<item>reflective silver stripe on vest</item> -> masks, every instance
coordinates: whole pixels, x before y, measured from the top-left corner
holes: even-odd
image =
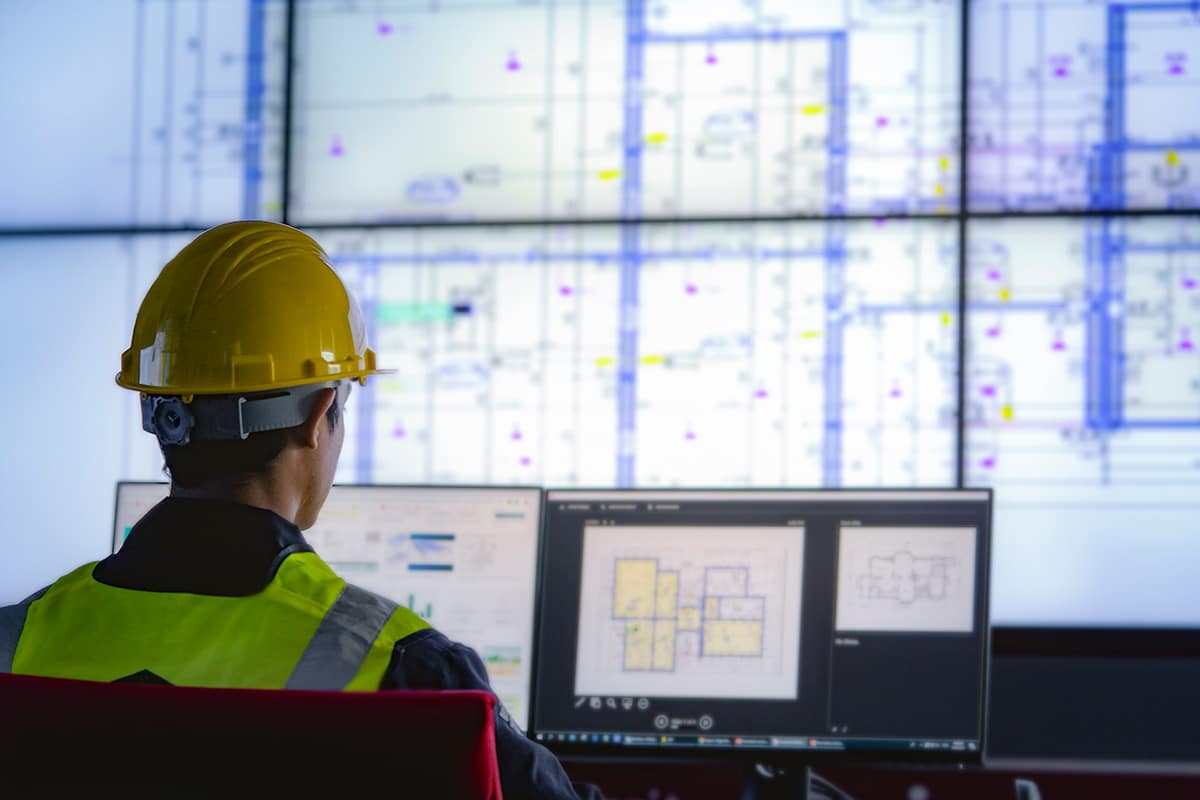
[[[341,690],[355,677],[370,652],[371,647],[398,606],[394,603],[358,587],[348,584],[328,611],[285,685],[285,689],[306,689]]]
[[[0,673],[11,673],[16,648],[22,633],[30,605],[39,599],[50,589],[49,585],[31,595],[21,602],[15,605],[0,607]]]

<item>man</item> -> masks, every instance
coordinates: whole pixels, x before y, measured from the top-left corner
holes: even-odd
[[[0,671],[79,679],[253,688],[371,689],[490,689],[484,666],[474,650],[450,641],[406,608],[343,582],[313,551],[300,532],[314,524],[332,483],[344,435],[342,411],[352,385],[380,372],[367,345],[361,313],[315,241],[291,227],[266,222],[234,222],[202,233],[167,264],[144,298],[116,383],[140,393],[144,429],[156,435],[172,480],[170,494],[135,526],[118,554],[81,567],[15,606],[0,609]],[[553,754],[524,736],[497,700],[496,747],[505,797],[575,798],[575,791]]]

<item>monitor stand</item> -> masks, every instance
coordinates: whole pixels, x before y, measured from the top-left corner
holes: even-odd
[[[813,773],[810,766],[783,767],[762,763],[756,763],[749,770],[742,796],[743,800],[809,800],[810,795],[809,791]]]

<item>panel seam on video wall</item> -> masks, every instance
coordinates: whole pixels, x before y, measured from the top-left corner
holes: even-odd
[[[966,387],[967,381],[966,358],[966,323],[968,299],[967,240],[968,174],[968,148],[969,126],[968,118],[969,70],[970,0],[961,0],[960,9],[959,73],[959,185],[956,221],[958,233],[958,264],[957,365],[957,399],[955,412],[956,438],[955,485],[960,488],[965,485],[966,471]]]

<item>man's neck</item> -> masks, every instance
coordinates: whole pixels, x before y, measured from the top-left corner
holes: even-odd
[[[230,501],[271,511],[294,524],[300,504],[300,495],[277,475],[265,474],[239,483],[210,483],[195,487],[182,487],[172,482],[169,494],[173,497],[196,499],[216,499]]]

